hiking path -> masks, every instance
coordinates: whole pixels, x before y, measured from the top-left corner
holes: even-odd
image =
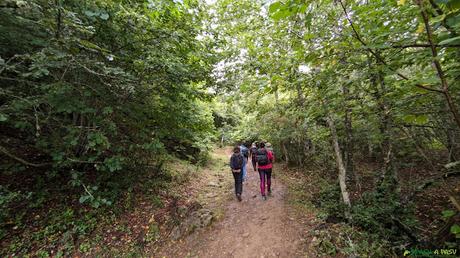
[[[305,247],[307,239],[303,238],[305,227],[295,218],[293,209],[286,202],[287,188],[277,176],[278,171],[274,168],[272,182],[272,195],[265,200],[261,198],[258,173],[254,171],[250,160],[247,169],[248,178],[243,185],[242,201],[238,202],[234,196],[233,177],[225,166],[218,172],[223,174],[229,184],[231,178],[232,187],[220,193],[225,200],[223,204],[223,216],[206,229],[197,231],[161,249],[157,255],[161,257],[255,257],[261,258],[272,257],[306,257]],[[217,153],[224,159],[229,159],[232,150],[228,148]]]

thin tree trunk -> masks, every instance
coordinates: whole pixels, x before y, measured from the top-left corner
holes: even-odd
[[[436,169],[433,164],[423,150],[422,145],[421,147],[416,138],[411,134],[409,130],[401,126],[399,127],[402,132],[413,141],[417,151],[422,156],[434,172]]]
[[[30,162],[27,161],[9,152],[5,147],[1,146],[0,147],[0,153],[4,154],[6,156],[19,162],[24,165],[38,168],[52,165],[52,163],[47,163],[37,164]]]
[[[456,150],[457,148],[458,151],[458,146],[456,149],[455,131],[455,129],[450,122],[446,124],[446,123],[445,119],[444,121],[443,119],[442,124],[445,124],[444,128],[446,136],[446,145],[445,145],[448,151],[447,163],[449,163],[457,160]],[[442,109],[441,107],[441,112],[445,112],[449,110],[447,103],[444,103],[444,108]]]
[[[342,159],[342,154],[339,146],[337,133],[336,130],[335,124],[331,116],[327,116],[327,122],[331,132],[332,141],[336,160],[337,167],[339,171],[338,177],[343,201],[350,209],[351,205],[351,204],[348,191],[347,189],[346,180],[346,169]],[[347,218],[350,218],[351,214],[347,211],[345,215],[346,215]]]
[[[301,151],[303,148],[301,141],[297,140],[297,151],[299,163],[300,168],[301,167],[303,167],[303,158],[302,151]]]
[[[344,146],[344,155],[346,168],[349,175],[352,180],[356,178],[354,173],[353,150],[354,149],[352,128],[351,113],[352,112],[351,108],[349,104],[350,96],[348,89],[346,85],[342,86],[342,91],[345,98],[345,112],[344,123],[346,138]]]
[[[382,162],[383,166],[382,170],[381,179],[384,179],[390,167],[392,160],[392,149],[390,128],[390,109],[386,100],[385,95],[387,91],[383,76],[380,71],[377,74],[378,83],[380,87],[381,94],[379,94],[379,101],[378,99],[381,115],[380,131],[383,137],[382,144]]]
[[[278,108],[279,107],[278,102],[279,104],[279,99],[278,88],[277,86],[274,90],[275,102],[275,108]]]
[[[60,0],[55,0],[55,4],[57,9],[56,22],[56,30],[55,35],[56,39],[60,39],[61,31],[62,22],[62,18],[61,9]]]
[[[373,159],[373,147],[371,142],[369,141],[371,140],[368,140],[367,145],[368,145],[367,148],[368,153],[368,157],[372,157]]]
[[[281,141],[281,147],[283,152],[283,156],[284,154],[286,164],[289,165],[289,158],[287,149],[285,145],[284,141]]]
[[[304,97],[301,87],[301,85],[297,84],[299,85],[296,85],[297,95],[299,104],[302,108],[304,105]]]

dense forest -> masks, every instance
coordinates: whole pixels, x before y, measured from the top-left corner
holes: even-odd
[[[315,192],[309,203],[319,210],[318,219],[338,226],[348,237],[344,240],[331,239],[332,231],[323,235],[317,254],[331,256],[343,254],[353,257],[387,257],[399,255],[407,248],[459,248],[460,237],[460,2],[455,0],[314,0],[265,1],[261,0],[53,0],[0,0],[0,256],[95,256],[106,252],[97,248],[99,234],[141,203],[149,202],[152,210],[165,209],[174,214],[178,188],[209,162],[211,153],[220,146],[265,141],[272,143],[278,162],[314,180]],[[110,256],[149,256],[148,241],[157,244],[164,227],[155,225],[146,230],[139,229],[130,249]],[[186,176],[171,168],[175,163],[187,168]]]

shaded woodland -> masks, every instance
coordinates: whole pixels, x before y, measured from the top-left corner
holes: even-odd
[[[397,256],[409,248],[458,248],[460,237],[460,2],[453,0],[384,0],[366,1],[348,0],[286,1],[104,0],[0,0],[0,256],[46,256],[95,255],[98,244],[97,233],[143,202],[176,215],[178,194],[174,192],[208,162],[217,145],[232,145],[243,142],[266,141],[272,144],[278,160],[308,176],[315,170],[315,197],[306,204],[314,206],[324,224],[347,225],[349,241],[340,244],[326,238],[318,248],[325,255],[340,254],[379,257]],[[158,241],[148,230],[137,232],[141,243]],[[144,255],[149,251],[138,247],[131,255]],[[179,172],[171,168],[171,164],[180,164]]]

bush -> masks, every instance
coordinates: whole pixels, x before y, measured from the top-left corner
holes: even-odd
[[[30,199],[32,193],[25,194],[20,191],[9,191],[5,186],[0,185],[0,240],[6,236],[6,227],[16,225],[16,220],[24,215],[20,213],[15,214],[14,210],[19,206],[26,200]]]
[[[393,186],[388,182],[384,182],[373,191],[365,193],[357,202],[353,203],[351,211],[352,219],[349,223],[366,231],[370,234],[377,235],[382,239],[393,242],[412,240],[408,234],[412,234],[406,229],[413,229],[417,222],[414,215],[414,207],[411,205],[402,205],[397,192],[390,188]],[[347,222],[344,215],[346,207],[343,203],[339,185],[326,185],[320,192],[315,203],[321,210],[320,216],[323,216],[326,221],[335,223],[340,222]]]
[[[353,224],[362,228],[371,233],[378,234],[383,239],[394,242],[405,240],[410,237],[406,229],[412,228],[417,224],[414,214],[414,209],[413,205],[402,205],[399,195],[396,191],[392,190],[393,184],[389,182],[384,182],[373,191],[368,193],[365,193],[359,201],[353,205],[352,210]]]
[[[324,216],[326,221],[333,222],[345,221],[345,217],[344,215],[346,206],[343,203],[341,196],[340,188],[338,184],[327,184],[322,188],[317,197],[314,203],[316,207],[320,208],[325,213]]]

